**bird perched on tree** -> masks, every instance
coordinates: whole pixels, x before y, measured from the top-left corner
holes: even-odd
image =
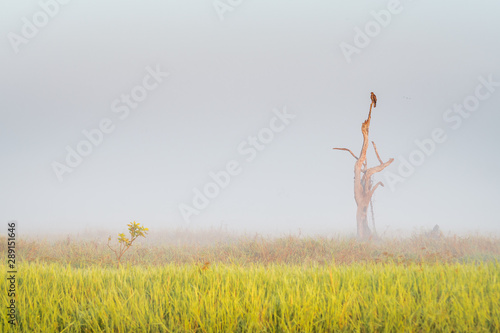
[[[377,99],[376,95],[372,92],[371,93],[371,99],[372,103],[374,106],[375,107],[376,107]]]

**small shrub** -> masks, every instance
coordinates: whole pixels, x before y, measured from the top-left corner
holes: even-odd
[[[117,267],[120,267],[121,259],[123,255],[132,245],[135,240],[139,237],[146,237],[148,229],[138,223],[134,222],[128,223],[130,238],[126,238],[124,233],[118,233],[118,239],[119,247],[116,249],[112,248],[110,244],[111,240],[111,236],[109,236],[108,241],[108,247],[115,253],[117,261]]]

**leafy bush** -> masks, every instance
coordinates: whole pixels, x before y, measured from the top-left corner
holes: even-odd
[[[108,247],[115,253],[117,261],[117,266],[119,267],[123,255],[132,245],[135,240],[139,237],[146,237],[148,230],[149,229],[144,227],[134,221],[128,224],[129,229],[130,239],[126,237],[124,233],[118,233],[118,239],[119,247],[115,249],[111,247],[110,243],[112,238],[109,235],[108,242]]]

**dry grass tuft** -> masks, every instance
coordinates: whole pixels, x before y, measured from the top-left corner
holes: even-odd
[[[398,264],[419,263],[454,263],[488,261],[500,260],[500,239],[481,236],[469,236],[465,237],[451,236],[438,239],[430,238],[423,233],[404,239],[387,239],[375,242],[359,242],[351,238],[335,238],[290,236],[275,238],[260,235],[248,236],[240,236],[216,229],[204,232],[179,231],[161,235],[152,234],[148,239],[142,240],[124,256],[124,263],[131,265],[145,265],[162,266],[170,263],[179,264],[216,263],[245,265],[254,264],[297,264],[301,265],[324,264],[333,264],[340,265],[371,262],[378,263],[394,262]],[[86,267],[96,265],[111,267],[113,263],[113,255],[106,246],[106,235],[94,239],[76,238],[69,236],[54,241],[42,240],[18,240],[16,247],[18,260],[22,262],[40,262],[69,264],[76,267]],[[6,239],[0,238],[0,254],[7,250]]]

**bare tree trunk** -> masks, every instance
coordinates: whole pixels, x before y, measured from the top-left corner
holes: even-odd
[[[357,234],[358,238],[363,239],[367,239],[371,237],[372,236],[372,232],[368,226],[367,213],[369,202],[368,200],[368,203],[363,202],[358,204],[357,207],[357,212],[356,216],[357,222]]]
[[[379,185],[384,186],[382,182],[379,182],[372,187],[372,176],[376,173],[380,172],[393,162],[393,157],[384,163],[379,156],[375,143],[372,141],[375,152],[380,164],[377,166],[367,169],[367,162],[366,155],[369,144],[369,129],[371,118],[372,107],[375,107],[376,103],[376,96],[374,101],[374,95],[372,92],[372,100],[368,117],[363,123],[361,128],[363,136],[363,144],[359,158],[354,155],[351,150],[344,148],[333,148],[333,149],[349,151],[353,157],[357,160],[354,167],[354,195],[357,206],[357,212],[356,216],[357,224],[357,235],[359,239],[369,239],[372,235],[372,231],[369,229],[367,215],[369,205],[374,192]]]

